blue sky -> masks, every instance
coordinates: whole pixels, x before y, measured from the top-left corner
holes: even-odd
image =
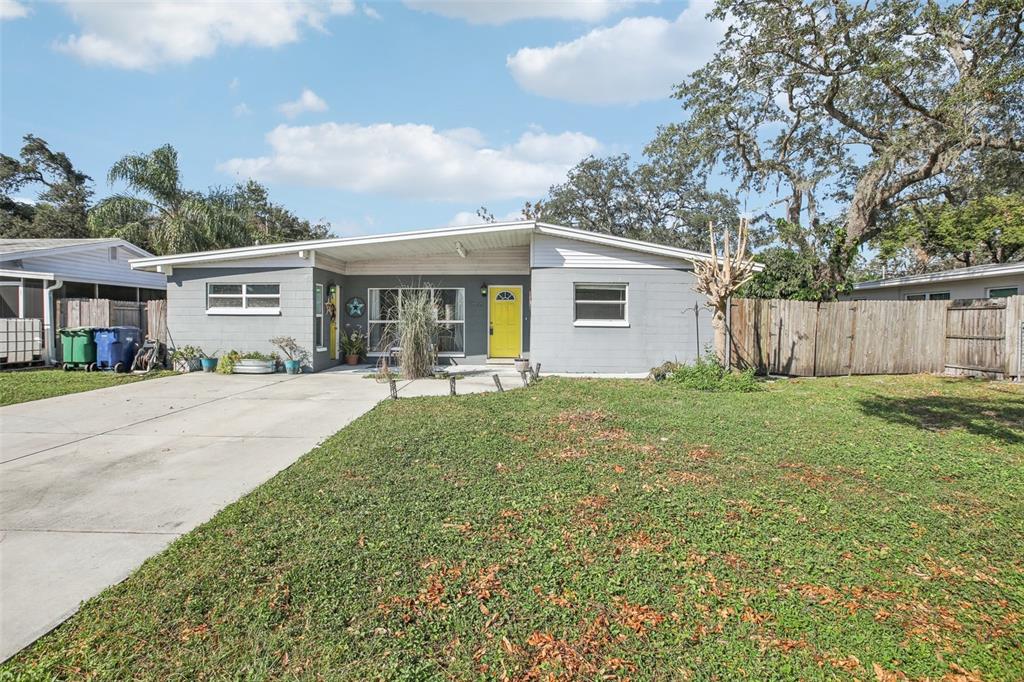
[[[704,20],[707,3],[663,2],[492,2],[413,0],[406,2],[271,2],[35,3],[0,0],[0,95],[0,147],[15,156],[25,132],[41,136],[94,178],[98,197],[110,192],[104,174],[118,157],[170,143],[178,149],[185,185],[198,190],[255,176],[271,189],[271,197],[307,219],[328,219],[340,235],[424,228],[462,221],[483,203],[500,218],[517,211],[525,199],[536,199],[585,154],[640,153],[659,125],[679,119],[679,106],[669,98],[671,85],[708,57],[722,28]]]

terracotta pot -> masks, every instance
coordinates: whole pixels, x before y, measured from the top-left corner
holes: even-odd
[[[354,365],[358,364],[359,360],[359,355],[355,354],[353,355],[346,355],[345,358],[346,364],[350,365]]]

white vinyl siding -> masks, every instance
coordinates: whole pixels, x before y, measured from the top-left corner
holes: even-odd
[[[344,266],[344,274],[353,275],[375,275],[390,274],[439,276],[444,275],[473,274],[530,274],[529,246],[523,246],[481,251],[469,251],[464,259],[455,253],[440,255],[425,255],[421,256],[346,262]]]
[[[532,265],[536,268],[596,268],[691,269],[693,265],[687,261],[660,255],[650,254],[607,245],[595,244],[564,238],[538,234],[534,238],[532,249]]]
[[[101,244],[96,246],[44,256],[34,257],[27,255],[22,258],[22,269],[29,271],[53,273],[59,278],[68,282],[83,282],[147,288],[162,290],[166,288],[166,279],[163,274],[130,269],[129,259],[136,257],[132,253],[117,247],[119,252],[116,260],[110,259],[107,245]],[[9,263],[5,265],[0,263],[0,267],[8,267]]]

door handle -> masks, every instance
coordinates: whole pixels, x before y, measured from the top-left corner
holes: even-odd
[[[489,335],[493,335],[493,326],[489,328]]]

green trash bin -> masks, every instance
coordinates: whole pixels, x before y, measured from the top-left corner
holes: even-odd
[[[62,349],[63,369],[67,370],[81,368],[91,372],[96,369],[96,346],[93,336],[93,327],[76,327],[60,329]]]

